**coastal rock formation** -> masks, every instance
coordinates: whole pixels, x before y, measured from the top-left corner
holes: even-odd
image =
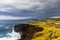
[[[15,25],[14,29],[16,33],[17,32],[21,33],[20,36],[21,34],[21,39],[17,39],[20,40],[60,40],[60,21],[58,20],[45,20],[47,21],[43,21],[33,22],[29,22],[26,24],[21,24]]]
[[[33,38],[34,34],[34,33],[45,30],[41,27],[36,27],[35,25],[25,24],[18,24],[17,26],[16,24],[14,28],[15,32],[23,33],[21,35],[21,39],[18,40],[31,40]]]

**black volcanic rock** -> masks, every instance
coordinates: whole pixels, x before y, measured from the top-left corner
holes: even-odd
[[[20,40],[31,40],[34,35],[34,33],[38,32],[43,30],[43,28],[39,27],[34,26],[36,25],[24,24],[17,24],[19,25],[15,25],[14,29],[16,33],[17,32],[21,33],[22,31],[21,39],[17,39]]]

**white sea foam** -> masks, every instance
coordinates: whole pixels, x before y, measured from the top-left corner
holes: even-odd
[[[4,37],[0,38],[0,40],[15,40],[20,39],[20,34],[15,32],[14,33],[14,29],[12,32],[7,34],[8,36],[9,37]]]

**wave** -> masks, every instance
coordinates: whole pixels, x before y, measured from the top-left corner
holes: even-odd
[[[14,32],[14,28],[11,33],[7,33],[8,36],[5,37],[1,37],[0,40],[16,40],[21,38],[19,33]]]

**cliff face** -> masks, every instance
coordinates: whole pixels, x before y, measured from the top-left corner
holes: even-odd
[[[21,35],[21,39],[18,40],[60,40],[60,21],[54,20],[45,20],[47,21],[34,22],[29,22],[26,24],[21,24],[15,25],[14,29],[16,33],[17,32],[22,33]]]
[[[16,33],[17,32],[22,33],[21,37],[22,38],[18,40],[31,40],[36,32],[42,31],[45,30],[41,27],[38,27],[34,25],[26,24],[17,24],[19,25],[15,25],[14,29]]]

